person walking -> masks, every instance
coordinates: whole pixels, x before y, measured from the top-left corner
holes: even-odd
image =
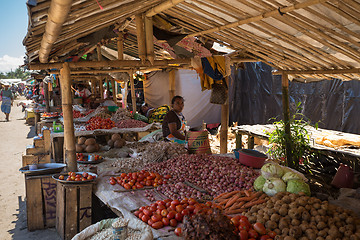
[[[9,121],[9,115],[11,111],[11,107],[13,104],[13,100],[14,100],[12,92],[9,88],[9,85],[4,85],[4,89],[2,90],[1,91],[1,100],[2,102],[1,107],[1,111],[5,114],[6,118],[6,121]]]

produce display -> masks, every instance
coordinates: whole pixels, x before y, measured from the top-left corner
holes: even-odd
[[[143,170],[139,172],[126,173],[122,173],[119,177],[110,177],[109,183],[112,185],[118,184],[122,186],[126,189],[140,189],[144,187],[145,186],[149,186],[156,187],[160,185],[165,184],[167,181],[171,176],[170,175],[162,176],[160,174],[152,172],[148,172]]]
[[[83,162],[89,161],[87,156],[83,156],[85,155],[82,153],[76,153],[77,161],[85,161]],[[102,156],[98,155],[95,154],[94,157],[94,161],[97,161],[103,159]]]
[[[221,193],[247,189],[253,189],[253,183],[258,176],[260,174],[252,169],[240,164],[237,159],[226,157],[210,155],[191,154],[193,155],[184,154],[160,163],[151,164],[145,168],[146,170],[156,172],[163,175],[171,174],[174,183],[187,181],[207,191],[210,196],[215,196]],[[184,193],[190,195],[192,193]]]
[[[85,117],[85,114],[84,114],[79,111],[73,110],[73,118],[78,118]]]
[[[81,153],[79,152],[84,152],[84,151],[88,153],[96,152],[100,150],[100,145],[96,142],[95,138],[92,138],[80,137],[78,140],[77,144],[75,145],[76,149],[76,152]]]
[[[253,206],[248,212],[243,214],[248,217],[250,223],[254,223],[258,222],[264,224],[267,229],[274,231],[277,235],[274,239],[283,240],[299,240],[315,239],[319,240],[344,239],[360,239],[360,219],[352,212],[331,204],[326,201],[322,201],[316,198],[307,196],[303,193],[298,194],[294,194],[287,192],[281,192],[272,197],[265,203]]]
[[[243,191],[235,191],[227,193],[224,193],[219,195],[214,198],[215,203],[216,203],[221,206],[224,211],[228,215],[238,214],[246,211],[253,206],[256,205],[263,203],[267,201],[269,197],[265,194],[262,192],[254,192],[245,190]]]
[[[164,200],[160,200],[148,206],[144,206],[139,208],[134,214],[136,216],[156,230],[166,226],[176,227],[179,223],[183,221],[184,216],[190,216],[200,211],[207,211],[214,208],[218,208],[220,207],[208,201],[206,204],[198,203],[195,199],[189,198],[185,198],[180,201],[168,199]]]
[[[74,181],[83,181],[92,180],[96,178],[95,176],[88,173],[89,172],[84,172],[80,174],[81,173],[73,172],[68,172],[67,175],[61,174],[60,174],[58,178],[59,180]]]
[[[142,121],[133,119],[128,119],[126,120],[122,120],[118,121],[115,123],[116,127],[121,128],[142,128],[147,126],[148,124]]]
[[[118,121],[131,119],[132,115],[127,109],[119,108],[118,108],[116,112],[112,115],[111,120],[115,122],[119,122]]]
[[[203,193],[186,184],[182,182],[178,182],[176,183],[166,183],[160,186],[155,190],[157,190],[166,196],[166,197],[179,200],[188,197],[196,199],[201,200],[205,199],[208,195],[207,193]]]
[[[302,192],[309,196],[311,195],[310,186],[304,181],[304,177],[288,168],[285,168],[279,165],[272,163],[266,163],[261,169],[261,175],[255,180],[254,185],[254,189],[257,191],[264,191],[267,195],[272,196],[279,192],[284,192],[286,191],[292,193],[298,193]]]
[[[121,138],[120,134],[116,133],[114,134],[112,134],[111,139],[109,139],[107,143],[110,147],[115,148],[120,148],[126,145],[126,143],[125,139]]]
[[[57,112],[43,112],[41,116],[45,118],[55,118],[59,116],[59,113]]]
[[[110,129],[115,127],[115,123],[109,118],[95,117],[91,117],[87,122],[86,130],[105,129]]]

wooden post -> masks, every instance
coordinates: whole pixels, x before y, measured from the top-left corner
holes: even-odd
[[[46,83],[43,84],[44,96],[45,100],[46,112],[50,112],[49,99],[48,84]]]
[[[95,80],[93,79],[91,79],[91,92],[94,97],[96,94],[95,84]]]
[[[229,108],[229,103],[228,96],[226,102],[222,105],[221,106],[221,120],[220,139],[220,154],[224,154],[227,153],[227,146],[228,130],[228,126]],[[228,79],[226,76],[226,81],[228,85]],[[228,91],[227,92],[228,94]]]
[[[108,77],[107,76],[105,80],[106,84],[106,88],[109,95],[110,92],[110,89]]]
[[[248,135],[248,149],[253,149],[254,147],[254,137],[250,135]]]
[[[119,37],[117,39],[117,44],[118,56],[118,60],[123,60],[123,47],[124,41],[123,34],[119,34]]]
[[[123,96],[123,104],[125,105],[122,107],[126,109],[127,107],[127,102],[128,88],[128,81],[125,81],[125,94],[124,92],[125,96]],[[129,71],[129,75],[131,79],[131,74]]]
[[[154,51],[153,32],[153,22],[152,17],[145,17],[145,28],[146,46],[146,51],[147,59],[151,62],[149,63],[154,64],[155,56]]]
[[[237,131],[236,130],[236,135],[235,133],[236,139],[236,149],[241,149],[242,147],[242,134]]]
[[[98,61],[101,61],[102,59],[101,50],[101,46],[99,45],[96,46],[97,54]]]
[[[131,70],[130,73],[130,78],[131,90],[132,106],[133,113],[136,113],[136,101],[135,90],[134,81],[133,74],[133,70]]]
[[[99,84],[100,98],[103,99],[104,99],[104,93],[103,84],[103,80],[101,79],[99,80]]]
[[[169,73],[169,97],[170,97],[169,101],[171,102],[172,99],[175,95],[175,70],[171,70]]]
[[[295,168],[295,165],[292,158],[291,140],[290,119],[289,99],[288,90],[289,84],[288,75],[283,73],[282,78],[282,96],[283,110],[283,114],[285,125],[286,148],[287,166],[291,168]]]
[[[60,71],[61,94],[62,98],[62,106],[64,122],[64,136],[65,154],[64,158],[66,163],[67,163],[68,171],[77,171],[76,153],[75,142],[74,126],[73,121],[72,96],[71,91],[71,81],[70,70],[69,66],[67,62],[65,62],[62,69]]]
[[[117,101],[116,96],[115,85],[115,81],[112,77],[111,82],[112,88],[113,100],[116,104]]]
[[[138,55],[142,62],[145,62],[146,60],[146,50],[145,39],[144,24],[144,20],[143,15],[139,14],[135,16],[136,29],[138,46]]]

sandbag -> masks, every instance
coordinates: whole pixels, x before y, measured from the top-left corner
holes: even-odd
[[[191,131],[187,132],[188,149],[189,153],[201,154],[203,153],[207,154],[211,154],[211,150],[209,142],[208,133],[208,131],[207,130],[204,130],[200,131]]]

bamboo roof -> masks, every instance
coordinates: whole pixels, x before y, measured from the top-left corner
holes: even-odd
[[[110,33],[125,34],[124,43],[124,53],[132,59],[139,59],[135,15],[146,14],[153,17],[155,26],[173,32],[185,34],[188,39],[194,37],[206,48],[206,43],[214,42],[227,47],[233,51],[231,57],[236,58],[262,61],[268,64],[281,73],[286,73],[293,77],[306,78],[339,78],[343,80],[360,79],[360,0],[327,1],[321,0],[205,0],[168,0],[164,1],[154,0],[73,0],[69,12],[58,36],[49,53],[48,62],[63,62],[74,56],[81,58],[85,53],[89,55],[96,50],[96,45],[101,45],[102,60],[112,60],[117,57],[110,50],[117,51],[117,36],[98,39],[90,36],[110,28]],[[37,0],[36,6],[28,5],[29,19],[28,31],[23,43],[26,49],[29,64],[40,63],[39,52],[44,34],[51,0]],[[157,44],[154,50],[156,60],[170,59],[175,57]],[[153,8],[160,5],[167,5],[163,8]],[[94,40],[86,42],[84,38]],[[207,48],[214,54],[214,49]],[[89,57],[87,61],[94,60]]]

